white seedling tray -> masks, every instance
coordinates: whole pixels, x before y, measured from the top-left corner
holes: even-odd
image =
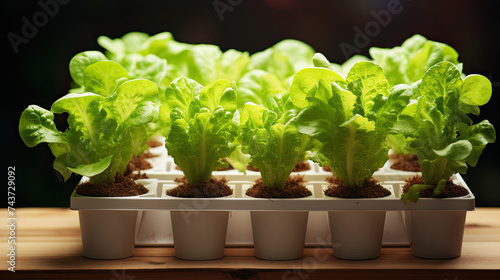
[[[330,185],[324,180],[332,174],[311,161],[311,170],[291,174],[295,175],[302,174],[307,182],[306,186],[313,193],[310,197],[294,199],[263,199],[245,196],[245,192],[260,176],[260,172],[248,171],[244,174],[236,170],[216,171],[212,175],[219,177],[225,177],[233,191],[233,196],[218,198],[178,198],[165,195],[165,191],[176,186],[175,179],[183,176],[182,172],[176,169],[173,160],[163,151],[161,146],[150,151],[162,155],[149,161],[154,165],[152,169],[143,171],[150,179],[137,180],[151,190],[148,194],[134,197],[81,197],[74,194],[71,197],[71,210],[139,210],[136,234],[136,245],[163,245],[168,246],[173,244],[169,210],[186,211],[186,216],[195,215],[201,211],[231,211],[227,235],[227,245],[232,246],[253,245],[250,215],[250,211],[310,211],[306,236],[306,246],[328,246],[330,241],[327,217],[327,211],[387,211],[383,242],[384,246],[404,246],[409,244],[402,216],[402,211],[441,210],[469,211],[475,209],[475,197],[459,174],[453,176],[454,182],[463,186],[469,190],[469,195],[463,197],[442,199],[422,198],[416,203],[406,203],[399,199],[405,179],[418,173],[412,172],[402,172],[391,169],[385,166],[374,173],[374,178],[391,191],[392,195],[382,198],[355,198],[349,199],[328,197],[322,192]]]
[[[75,195],[71,195],[71,210],[114,210],[118,209],[125,210],[157,210],[216,211],[224,210],[235,211],[364,211],[393,211],[416,210],[475,210],[475,198],[459,174],[452,176],[454,182],[463,186],[469,190],[469,195],[463,197],[438,199],[428,198],[420,198],[417,203],[406,203],[400,200],[400,194],[404,183],[399,175],[394,175],[378,170],[373,177],[380,182],[383,186],[391,191],[392,195],[381,198],[335,198],[326,196],[323,192],[328,186],[327,182],[316,175],[308,174],[303,177],[308,181],[306,185],[313,194],[309,197],[294,199],[266,199],[249,197],[244,194],[246,190],[254,184],[254,180],[242,180],[241,177],[246,175],[232,174],[224,175],[233,191],[233,195],[227,197],[213,198],[178,198],[165,195],[165,191],[176,186],[174,181],[177,175],[165,174],[155,174],[147,173],[150,179],[137,180],[141,182],[147,182],[150,191],[147,195],[130,197],[80,197]]]

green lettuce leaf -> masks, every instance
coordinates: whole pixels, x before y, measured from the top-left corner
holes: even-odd
[[[486,120],[474,125],[468,115],[470,113],[479,114],[479,105],[484,105],[491,98],[491,83],[485,77],[478,75],[471,75],[464,78],[459,67],[449,62],[440,62],[429,69],[417,86],[420,95],[413,115],[406,115],[393,130],[411,138],[410,149],[418,156],[425,185],[437,187],[442,180],[448,180],[450,176],[457,172],[465,174],[469,165],[474,167],[487,143],[493,143],[496,139],[495,131],[492,125]]]
[[[31,105],[22,113],[19,124],[19,131],[22,139],[28,146],[33,147],[43,142],[47,142],[55,157],[54,168],[61,173],[66,181],[74,173],[90,177],[91,181],[96,185],[112,182],[117,174],[122,174],[132,155],[133,149],[132,137],[130,128],[143,125],[152,121],[154,113],[148,106],[146,100],[158,94],[158,89],[153,82],[145,80],[131,80],[120,85],[113,94],[106,96],[93,93],[70,93],[54,102],[50,112],[35,105]],[[58,131],[53,122],[54,113],[68,113],[68,128],[65,132]],[[127,107],[116,110],[112,101],[118,102],[120,100],[127,104]]]
[[[399,84],[406,84],[410,85],[419,80],[423,77],[425,72],[432,66],[437,63],[443,61],[447,61],[452,63],[461,67],[461,65],[458,61],[458,54],[454,49],[447,45],[442,43],[429,40],[420,35],[415,35],[408,39],[401,45],[390,49],[373,47],[369,51],[373,61],[384,69],[384,73],[391,86]]]
[[[263,51],[253,54],[250,58],[251,60],[248,66],[249,70],[259,69],[273,74],[277,76],[279,80],[284,81],[289,85],[290,80],[297,71],[304,68],[313,66],[312,59],[315,53],[313,48],[302,42],[296,40],[286,39]]]
[[[251,103],[245,103],[240,120],[240,126],[238,132],[238,138],[242,147],[242,151],[250,155],[250,165],[259,169],[264,185],[271,187],[280,188],[284,187],[286,181],[290,175],[298,161],[303,160],[306,154],[311,148],[309,137],[300,133],[297,128],[296,124],[293,120],[295,115],[293,103],[289,99],[288,93],[283,93],[269,99],[267,103],[269,108]]]
[[[372,174],[386,162],[388,157],[388,148],[386,139],[397,120],[399,115],[409,102],[412,92],[411,87],[403,85],[390,88],[381,68],[372,62],[362,61],[355,64],[348,73],[345,80],[335,72],[324,68],[309,68],[301,70],[295,75],[290,90],[290,95],[294,104],[304,108],[296,117],[298,131],[313,138],[315,156],[312,158],[322,165],[326,164],[330,166],[334,175],[342,179],[347,186],[353,187],[358,186],[366,179],[371,178]]]
[[[189,183],[209,181],[213,170],[223,167],[226,163],[222,163],[222,158],[229,156],[235,148],[233,141],[237,133],[237,123],[233,120],[237,106],[234,82],[230,82],[226,80],[218,80],[204,87],[192,79],[182,77],[173,81],[166,90],[166,105],[160,107],[160,116],[162,124],[170,124],[170,129],[162,129],[163,134],[166,138],[166,145],[168,153],[173,157],[175,162],[183,172]]]

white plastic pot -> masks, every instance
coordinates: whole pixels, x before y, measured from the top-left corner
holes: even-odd
[[[88,258],[97,259],[119,259],[133,256],[135,244],[136,226],[138,214],[138,210],[121,210],[101,209],[79,209],[79,217],[83,251],[83,255]],[[157,179],[143,179],[135,181],[142,183],[150,192],[139,196],[125,197],[123,199],[137,198],[142,197],[154,197],[156,192],[157,183]],[[74,196],[81,199],[91,201],[106,200],[110,198],[102,197],[92,197],[80,196],[75,193]],[[84,177],[81,183],[89,179]]]
[[[332,240],[333,255],[339,259],[358,260],[373,259],[379,257],[381,248],[386,212],[384,211],[330,211],[328,214],[330,229]]]
[[[138,211],[102,210],[79,210],[79,216],[83,250],[83,255],[88,258],[97,259],[117,259],[129,257],[133,255],[135,243],[135,230]]]
[[[227,228],[229,215],[229,211],[171,211],[171,218],[174,244],[175,252],[175,256],[180,259],[191,260],[211,260],[220,258],[224,256],[224,252]]]
[[[268,211],[251,211],[251,217],[255,254],[257,258],[269,260],[291,260],[301,258],[303,255],[305,240],[308,218],[308,211],[292,212]]]
[[[405,211],[405,222],[410,241],[410,246],[412,255],[423,258],[436,259],[446,259],[459,257],[461,252],[463,237],[466,215],[466,211],[439,211]]]

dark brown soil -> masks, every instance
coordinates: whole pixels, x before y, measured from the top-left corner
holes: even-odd
[[[158,147],[163,145],[165,144],[160,141],[157,141],[152,139],[148,141],[147,144],[150,147]]]
[[[142,171],[138,171],[138,173],[132,173],[125,175],[125,172],[124,175],[125,176],[132,178],[133,180],[142,179],[147,179],[150,177],[145,173],[140,172]]]
[[[145,157],[140,156],[142,157],[134,157],[129,161],[127,165],[127,169],[129,169],[133,171],[138,170],[144,170],[152,168],[152,166],[145,158]]]
[[[304,184],[306,182],[303,175],[296,176],[288,177],[284,188],[277,188],[269,187],[264,185],[261,178],[257,180],[255,184],[250,188],[246,191],[246,195],[259,198],[298,198],[310,196],[312,195],[312,192],[305,187]]]
[[[297,172],[306,171],[311,169],[309,162],[305,161],[306,162],[300,161],[295,165],[295,166],[292,172]],[[256,171],[258,172],[259,170],[259,168],[255,168],[250,165],[247,165],[247,170]]]
[[[208,198],[228,196],[232,194],[231,188],[226,184],[227,180],[224,178],[219,179],[212,177],[209,182],[201,182],[188,184],[186,179],[185,178],[177,178],[175,181],[181,184],[176,187],[167,191],[166,194],[170,196],[190,198]]]
[[[366,179],[361,186],[357,187],[351,187],[345,186],[342,180],[335,179],[336,182],[340,181],[340,184],[331,184],[325,192],[325,195],[333,197],[344,198],[375,198],[388,196],[392,193],[389,190],[381,186],[376,180],[372,179]]]
[[[78,185],[76,192],[79,195],[85,196],[100,197],[114,197],[135,196],[144,194],[148,192],[148,189],[141,184],[135,183],[132,178],[120,175],[115,176],[115,181],[109,184],[104,184],[97,186],[94,185],[90,182],[88,182]]]
[[[293,172],[297,172],[306,171],[311,169],[309,162],[305,161],[299,161],[295,166],[293,170]]]
[[[469,194],[468,190],[462,186],[454,184],[452,180],[447,180],[445,189],[438,195],[433,194],[434,189],[422,189],[419,194],[420,197],[425,198],[438,198],[455,197],[459,197],[464,196]],[[417,184],[424,184],[423,178],[419,175],[418,175],[406,180],[406,183],[403,188],[403,193],[407,193],[412,185]]]
[[[393,169],[405,171],[413,171],[420,172],[421,168],[418,162],[418,156],[416,155],[390,155],[390,158],[395,160],[391,167]]]
[[[149,162],[145,161],[144,158],[132,158],[127,164],[126,170],[124,171],[123,176],[129,177],[133,179],[134,180],[139,179],[150,178],[145,174],[147,173],[141,173],[142,168],[143,169],[148,169],[152,167],[149,163]],[[138,171],[138,174],[134,174],[134,171]],[[143,167],[147,167],[146,164],[149,165],[149,168],[145,168]]]
[[[337,185],[342,183],[342,180],[340,178],[336,177],[328,177],[325,179],[328,183]]]

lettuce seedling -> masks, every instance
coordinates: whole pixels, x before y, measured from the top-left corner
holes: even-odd
[[[369,51],[373,61],[382,67],[387,78],[390,84],[394,85],[402,83],[411,85],[420,80],[428,69],[435,64],[442,61],[448,61],[462,68],[462,64],[458,60],[458,53],[451,47],[442,43],[429,40],[420,35],[415,35],[406,40],[402,45],[390,49],[371,47]],[[395,155],[403,154],[407,155],[411,154],[408,150],[408,146],[412,139],[408,139],[402,135],[390,135],[388,138],[388,143]],[[415,90],[412,99],[416,100],[419,92]],[[410,115],[414,112],[408,112]]]
[[[70,91],[79,93],[92,92],[100,95],[106,97],[113,93],[119,85],[128,80],[141,78],[153,81],[160,89],[165,76],[166,66],[165,61],[153,55],[142,56],[137,54],[131,54],[122,59],[128,69],[116,62],[108,60],[104,54],[96,51],[87,51],[75,55],[70,62],[69,69],[74,82],[78,86]],[[149,148],[147,142],[155,135],[159,134],[158,112],[160,100],[157,94],[154,98],[149,100],[156,105],[153,110],[154,116],[153,120],[143,125],[131,128],[131,132],[133,147],[133,156],[138,157],[142,154]]]
[[[288,93],[282,93],[268,99],[266,103],[266,107],[252,103],[246,103],[242,111],[238,133],[238,139],[242,147],[242,151],[250,155],[250,165],[259,169],[264,185],[269,187],[278,188],[284,188],[286,182],[298,161],[302,160],[311,148],[311,141],[309,136],[299,133],[294,118],[297,112],[297,108],[293,104],[290,99]]]
[[[407,194],[402,195],[402,201],[418,201],[420,189],[433,189],[434,195],[439,195],[446,185],[446,181],[454,174],[458,172],[465,174],[469,165],[475,166],[483,150],[488,143],[493,143],[496,138],[494,127],[486,119],[475,125],[467,114],[479,115],[479,107],[487,103],[491,97],[492,91],[491,83],[486,77],[479,75],[468,75],[464,79],[459,67],[449,62],[440,62],[429,69],[415,89],[419,91],[419,96],[414,115],[401,115],[399,121],[392,131],[412,138],[410,146],[413,152],[417,154],[422,171],[424,184],[417,184],[412,186]]]
[[[390,88],[381,67],[371,62],[362,61],[355,64],[348,73],[346,79],[331,70],[324,68],[307,68],[300,71],[294,76],[290,91],[291,99],[296,106],[304,109],[297,115],[296,120],[299,132],[309,135],[314,139],[316,155],[312,158],[322,166],[326,164],[332,169],[333,175],[343,180],[345,185],[351,187],[360,186],[365,180],[370,179],[374,172],[388,160],[388,148],[386,142],[386,138],[401,112],[408,104],[412,91],[409,85],[400,85]]]
[[[55,101],[49,111],[36,105],[31,105],[23,111],[19,124],[19,133],[26,146],[33,147],[43,142],[48,144],[55,158],[54,167],[67,180],[74,173],[89,177],[94,185],[113,182],[116,175],[124,173],[127,163],[131,159],[133,144],[130,129],[134,127],[143,125],[153,120],[153,110],[155,106],[151,100],[156,100],[158,93],[158,88],[152,81],[140,79],[120,83],[109,95],[103,95],[90,92],[80,93],[70,93]],[[63,132],[58,130],[53,122],[54,114],[68,113],[68,128]],[[107,93],[115,85],[103,84],[99,91],[96,83],[87,81],[87,76],[83,75],[83,81],[89,82],[92,87],[101,93]]]
[[[160,107],[160,118],[162,125],[162,133],[166,140],[166,147],[169,155],[173,157],[174,161],[184,174],[188,183],[209,182],[213,170],[225,167],[227,163],[222,162],[222,158],[229,156],[235,148],[233,141],[237,134],[238,120],[235,116],[237,107],[235,83],[225,80],[218,80],[204,87],[195,81],[185,77],[180,77],[172,82],[168,87],[165,93],[166,103]]]

